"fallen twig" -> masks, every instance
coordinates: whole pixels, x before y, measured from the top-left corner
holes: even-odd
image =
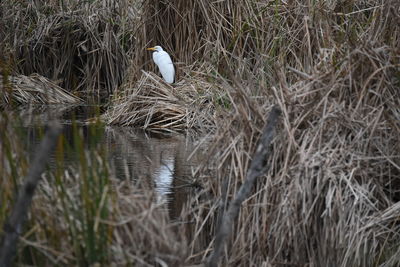
[[[56,145],[58,137],[62,129],[61,125],[57,122],[51,122],[45,135],[39,146],[36,155],[27,175],[25,182],[19,191],[17,200],[9,218],[4,227],[4,235],[2,239],[2,244],[0,250],[0,267],[5,267],[10,266],[15,253],[18,238],[22,231],[23,224],[26,217],[36,188],[39,182],[41,175],[45,169],[47,163],[49,159],[49,156],[54,149]]]
[[[266,172],[269,166],[266,164],[270,149],[270,144],[274,136],[274,131],[280,112],[279,107],[274,106],[271,111],[254,155],[244,183],[240,188],[235,198],[231,203],[228,210],[224,215],[217,231],[214,250],[207,263],[208,267],[216,267],[225,242],[232,228],[233,222],[238,214],[242,203],[250,194],[257,177],[258,177]]]

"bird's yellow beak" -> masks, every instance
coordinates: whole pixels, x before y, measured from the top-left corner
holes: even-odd
[[[152,48],[146,48],[146,50],[148,50],[155,51],[156,50],[155,47],[150,47]]]

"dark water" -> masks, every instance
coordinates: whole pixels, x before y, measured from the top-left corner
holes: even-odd
[[[44,133],[44,126],[50,117],[57,116],[61,119],[66,146],[65,165],[72,164],[77,161],[77,151],[73,150],[77,131],[83,142],[85,150],[98,149],[99,145],[104,150],[113,174],[120,179],[129,179],[133,181],[139,181],[156,194],[156,201],[166,204],[172,218],[179,216],[180,210],[190,194],[195,189],[192,185],[192,174],[200,159],[199,153],[193,153],[196,146],[192,138],[183,134],[160,133],[150,132],[130,127],[96,126],[86,122],[102,112],[102,108],[95,106],[66,107],[62,106],[46,106],[21,109],[12,113],[13,120],[20,128],[21,139],[32,157],[36,147]],[[54,157],[51,164],[55,164]]]

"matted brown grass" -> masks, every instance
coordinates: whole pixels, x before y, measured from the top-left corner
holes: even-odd
[[[172,86],[166,83],[153,73],[143,72],[140,81],[126,82],[120,92],[113,97],[112,105],[103,117],[107,123],[126,126],[130,125],[147,129],[171,131],[180,131],[189,129],[193,129],[202,132],[214,128],[218,109],[220,108],[217,99],[219,97],[215,91],[215,83],[207,82],[204,78],[198,79],[203,75],[199,73],[193,77],[188,76]]]
[[[7,81],[3,81],[3,76],[0,75],[0,84],[2,92],[2,104],[8,104],[14,102],[22,104],[57,104],[61,103],[70,104],[75,104],[81,102],[81,99],[73,95],[46,78],[37,74],[33,74],[29,76],[21,75],[7,77]]]
[[[80,92],[82,96],[91,95],[99,97],[105,97],[112,93],[122,82],[128,63],[128,54],[132,52],[133,44],[133,27],[136,17],[136,3],[132,5],[132,1],[61,1],[43,1],[19,2],[5,0],[1,2],[0,11],[2,15],[0,24],[1,28],[0,34],[2,51],[2,56],[11,58],[13,63],[12,70],[17,73],[27,75],[37,73],[47,78],[58,82],[61,87],[71,92]]]

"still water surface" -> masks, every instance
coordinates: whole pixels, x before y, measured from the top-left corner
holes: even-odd
[[[74,124],[83,138],[84,150],[90,150],[101,144],[105,150],[107,159],[115,176],[120,179],[140,180],[156,193],[158,202],[166,204],[171,218],[178,217],[181,209],[189,194],[194,189],[190,185],[192,181],[192,175],[200,159],[200,153],[195,152],[195,142],[188,135],[176,134],[155,133],[129,127],[123,127],[105,126],[95,127],[88,125],[87,120],[100,113],[99,106],[85,106],[73,107],[47,106],[45,107],[33,107],[26,109],[22,109],[14,113],[14,121],[21,121],[21,139],[26,143],[26,148],[32,155],[44,132],[43,127],[49,119],[49,116],[56,116],[60,118],[63,125],[63,135],[69,147],[73,147],[74,141]],[[65,158],[65,164],[74,163],[77,159],[76,151],[69,151]]]

